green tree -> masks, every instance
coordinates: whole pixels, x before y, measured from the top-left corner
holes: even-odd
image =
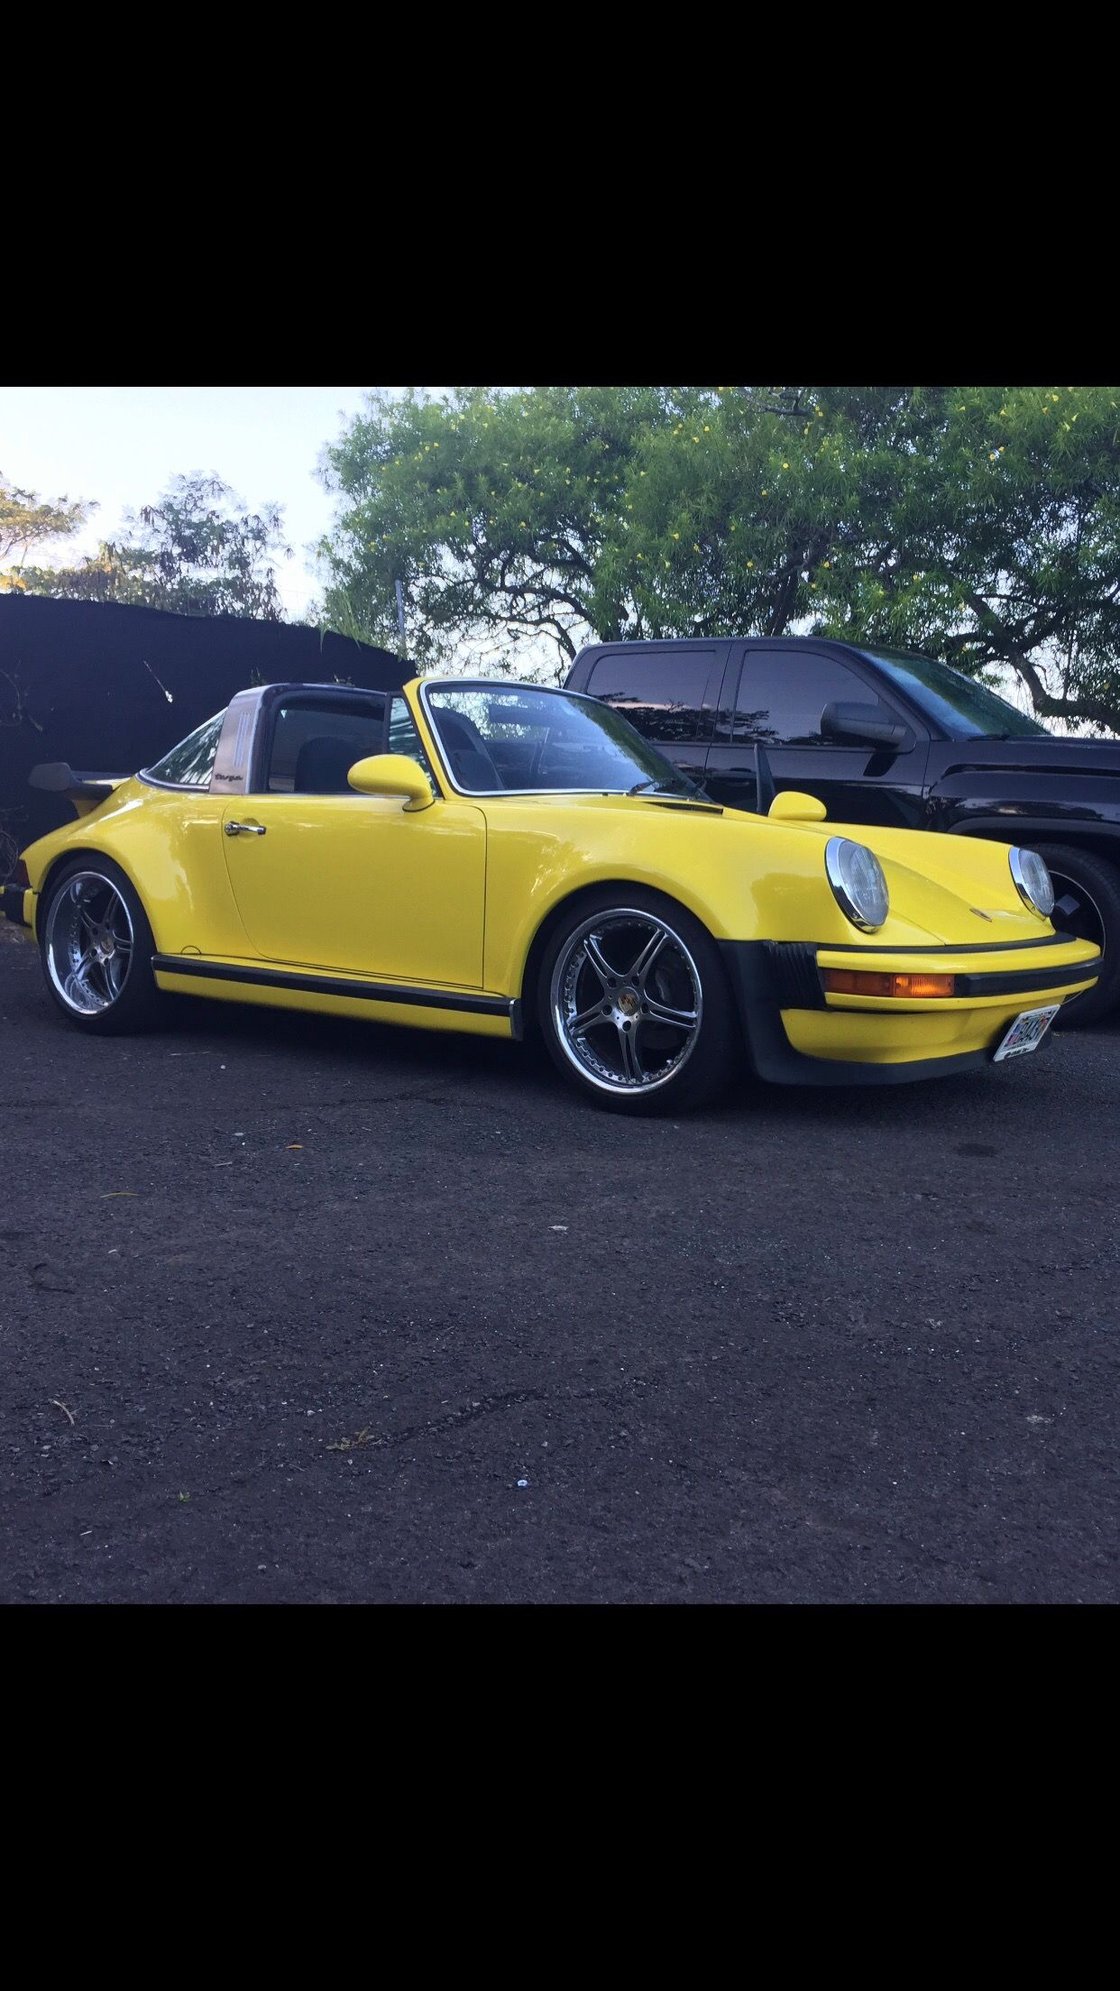
[[[55,538],[73,535],[84,525],[90,513],[96,506],[86,501],[71,501],[65,495],[52,502],[43,500],[36,493],[11,485],[0,473],[0,563],[18,555],[15,568],[0,571],[0,587],[10,590],[23,588],[20,568],[29,551]]]
[[[467,388],[434,403],[413,392],[399,401],[377,393],[340,442],[326,451],[325,482],[343,498],[338,526],[321,547],[329,577],[323,612],[328,625],[384,643],[396,638],[395,583],[402,582],[408,601],[410,649],[420,662],[434,663],[468,644],[550,637],[569,658],[588,629],[636,635],[646,633],[632,593],[619,591],[614,549],[627,481],[645,434],[665,419],[668,389],[552,389],[517,392]]]
[[[126,535],[117,541],[103,542],[97,552],[70,569],[23,569],[27,591],[69,598],[145,605],[190,615],[233,615],[280,620],[285,613],[276,587],[275,555],[291,556],[292,549],[282,541],[282,510],[274,505],[252,514],[218,477],[177,477],[157,502],[125,517]]]
[[[582,640],[720,633],[773,634],[808,630],[929,651],[972,673],[998,667],[1016,672],[1040,715],[1120,730],[1120,390],[1105,388],[800,387],[467,389],[433,400],[377,396],[326,456],[325,479],[341,498],[337,524],[321,548],[328,574],[326,621],[387,642],[395,628],[395,582],[406,590],[417,660],[431,664],[468,645],[500,641],[508,655],[521,637],[552,637],[563,668]]]

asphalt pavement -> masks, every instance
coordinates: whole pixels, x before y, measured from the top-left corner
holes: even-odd
[[[48,1002],[33,947],[18,939],[0,946],[0,1378],[0,1601],[7,1603],[314,1603],[540,1605],[1100,1604],[1117,1602],[1120,1026],[1058,1037],[1041,1052],[958,1079],[864,1092],[733,1088],[717,1109],[677,1120],[625,1121],[584,1104],[540,1058],[520,1047],[182,1000],[146,1038],[82,1040]]]

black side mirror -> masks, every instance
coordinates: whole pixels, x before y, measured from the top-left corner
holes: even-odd
[[[826,706],[821,715],[820,730],[823,737],[900,750],[914,745],[912,733],[906,725],[885,716],[882,708],[873,704],[833,702]]]

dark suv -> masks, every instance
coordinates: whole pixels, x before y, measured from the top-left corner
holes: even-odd
[[[747,809],[757,806],[755,743],[763,743],[777,789],[797,789],[819,797],[833,821],[892,825],[988,837],[1037,849],[1052,872],[1057,900],[1055,924],[1102,947],[1104,962],[1098,987],[1068,1005],[1068,1024],[1091,1023],[1120,1004],[1120,741],[1057,737],[979,683],[930,658],[907,652],[864,648],[823,638],[754,638],[621,643],[588,646],[575,658],[566,686],[612,703],[718,802]]]

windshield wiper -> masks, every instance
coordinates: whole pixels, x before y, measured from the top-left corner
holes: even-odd
[[[688,795],[695,793],[693,786],[678,780],[669,781],[651,778],[637,782],[625,792],[630,796],[645,792],[666,793]]]

